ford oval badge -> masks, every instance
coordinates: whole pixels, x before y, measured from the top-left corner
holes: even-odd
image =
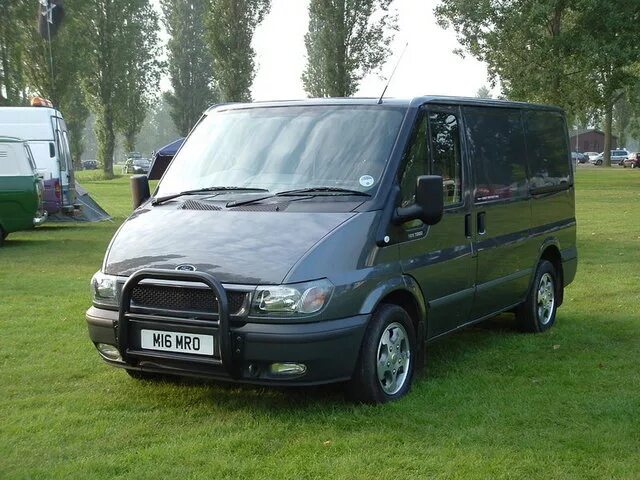
[[[196,267],[190,264],[181,264],[175,267],[175,270],[182,271],[195,271],[196,269]]]

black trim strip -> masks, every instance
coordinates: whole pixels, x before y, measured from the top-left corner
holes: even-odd
[[[566,191],[571,189],[572,185],[568,183],[563,183],[565,184],[554,185],[539,187],[533,187],[529,189],[529,193],[533,196],[538,195],[556,193]]]

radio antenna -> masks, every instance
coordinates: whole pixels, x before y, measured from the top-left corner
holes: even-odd
[[[384,96],[393,77],[401,61],[408,46],[408,42],[406,42],[406,43],[397,62],[391,74],[388,79],[383,91],[377,103],[378,104],[382,104],[382,101]]]

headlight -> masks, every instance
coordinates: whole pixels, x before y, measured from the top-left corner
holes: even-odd
[[[99,271],[94,274],[91,280],[92,301],[97,306],[118,307],[117,288],[117,277],[104,274]]]
[[[298,284],[271,286],[261,286],[257,288],[252,305],[252,309],[253,313],[262,314],[267,314],[271,313],[276,314],[290,315],[297,314],[310,314],[318,312],[327,304],[333,290],[333,286],[330,281],[325,279]]]

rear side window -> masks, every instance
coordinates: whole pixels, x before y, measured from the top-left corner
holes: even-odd
[[[476,107],[465,109],[466,128],[470,147],[470,159],[475,177],[474,199],[478,202],[518,198],[527,196],[527,185],[526,162],[523,122],[521,112],[514,109]]]
[[[31,173],[27,167],[28,163],[25,157],[25,153],[22,147],[19,143],[10,143],[6,144],[0,144],[0,176],[23,176],[28,175]]]
[[[527,143],[529,164],[531,173],[531,188],[559,187],[568,183],[570,174],[570,160],[564,116],[554,112],[530,111],[525,113],[527,130]]]

